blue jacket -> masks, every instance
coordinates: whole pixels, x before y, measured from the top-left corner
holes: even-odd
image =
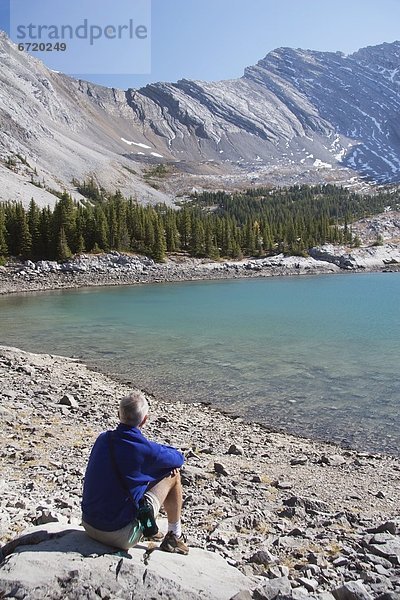
[[[182,466],[184,459],[182,453],[172,447],[149,441],[139,429],[120,424],[114,432],[112,441],[115,459],[120,473],[130,490],[130,494],[124,488],[112,462],[109,443],[109,432],[104,432],[98,437],[91,452],[85,476],[82,503],[83,520],[94,528],[104,531],[115,531],[122,528],[134,520],[137,514],[138,504],[144,494],[149,483],[158,481],[168,476],[171,471]]]

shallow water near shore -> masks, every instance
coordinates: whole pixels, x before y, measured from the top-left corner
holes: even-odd
[[[363,450],[400,454],[400,372],[400,274],[387,273],[181,283],[78,290],[4,297],[0,298],[0,344],[16,346],[30,351],[80,356],[90,365],[123,378],[172,400],[206,401],[271,427],[302,435],[333,441]]]

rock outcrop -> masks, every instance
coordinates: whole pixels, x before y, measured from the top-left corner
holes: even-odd
[[[400,264],[400,246],[393,244],[385,244],[387,245],[349,249],[342,246],[325,245],[325,246],[313,248],[309,251],[310,256],[318,261],[323,261],[334,264],[341,269],[349,271],[355,271],[364,270],[368,271],[381,269],[395,267]]]
[[[117,598],[129,600],[133,597],[138,600],[159,599],[206,600],[228,600],[240,592],[251,589],[254,585],[253,581],[231,566],[219,555],[193,547],[188,556],[168,554],[146,544],[140,544],[127,552],[108,547],[90,539],[81,527],[62,527],[54,524],[35,528],[25,535],[28,545],[23,542],[4,561],[0,569],[0,590],[7,598],[27,598],[31,600],[75,598],[79,600],[105,598]],[[39,535],[40,543],[28,543]]]

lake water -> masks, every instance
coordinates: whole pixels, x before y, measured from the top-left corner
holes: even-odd
[[[274,428],[313,437],[330,440],[368,451],[381,451],[400,454],[400,372],[400,274],[380,273],[202,282],[91,289],[0,297],[0,343],[34,351],[80,356],[90,365],[122,377],[173,400],[206,401]]]

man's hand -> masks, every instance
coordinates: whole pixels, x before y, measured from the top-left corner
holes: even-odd
[[[177,469],[172,470],[170,476],[173,477],[179,474],[180,469],[177,468]]]

